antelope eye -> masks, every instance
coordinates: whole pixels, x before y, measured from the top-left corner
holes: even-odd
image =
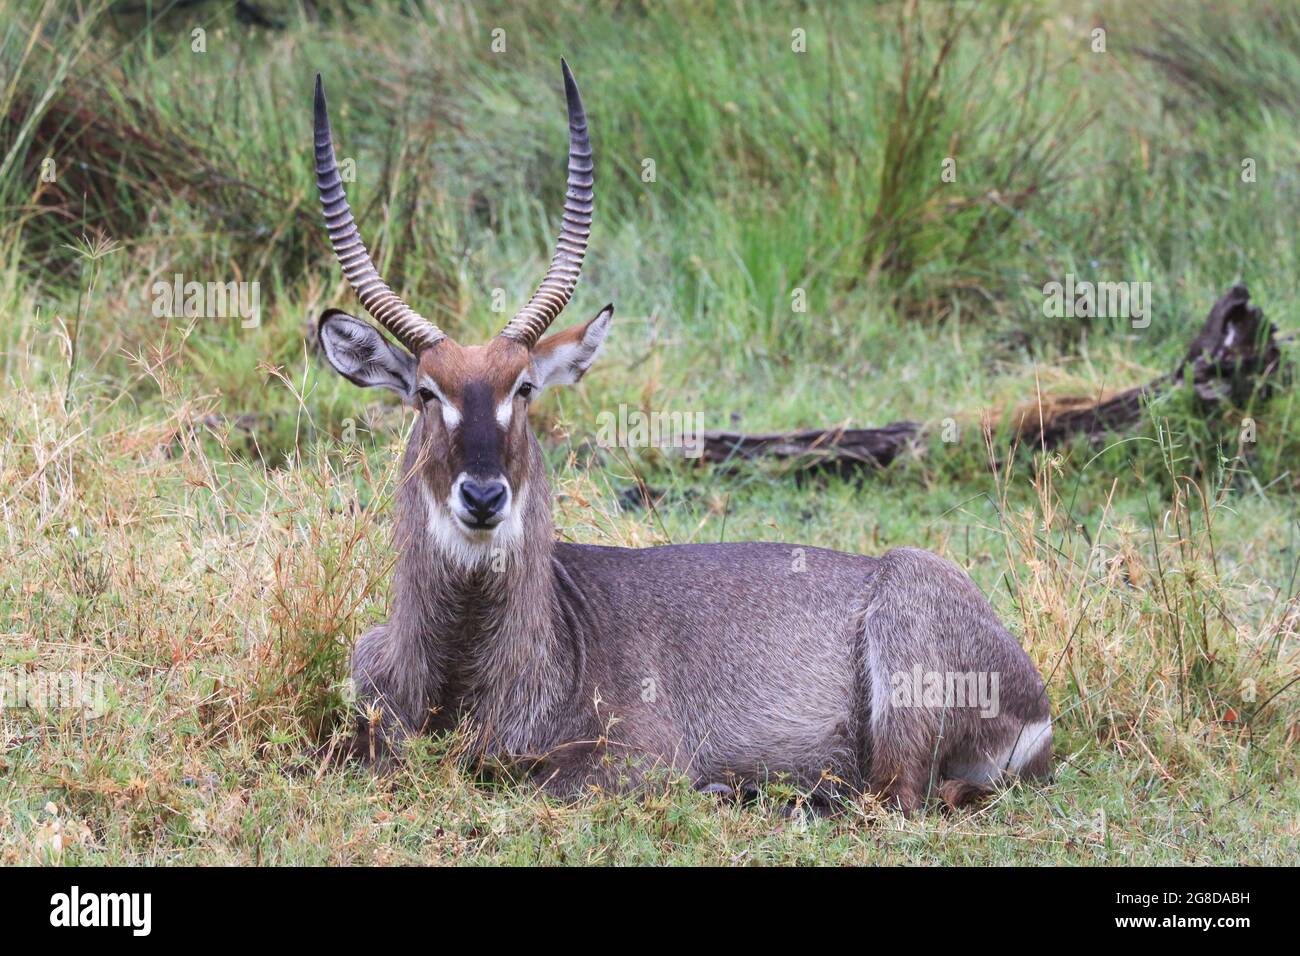
[[[517,392],[518,397],[526,399],[530,397],[534,390],[534,386],[530,383],[526,382],[521,384]]]
[[[417,394],[422,403],[428,404],[429,403],[437,400],[436,394],[430,389],[426,387],[421,387],[417,389]]]

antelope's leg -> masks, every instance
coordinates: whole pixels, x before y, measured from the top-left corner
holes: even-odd
[[[944,669],[942,611],[936,604],[947,600],[943,581],[936,581],[931,556],[896,550],[885,555],[864,607],[860,632],[863,683],[869,707],[865,726],[868,788],[908,816],[920,809],[932,784],[936,785],[947,732],[942,708],[934,708],[899,690],[910,690],[913,673],[932,673]]]
[[[552,796],[564,799],[571,799],[593,791],[619,793],[637,789],[643,785],[648,772],[666,767],[661,760],[615,742],[583,740],[559,745],[543,755],[530,758],[529,769],[532,776]]]
[[[355,645],[352,657],[352,673],[356,694],[357,737],[354,744],[358,755],[372,762],[388,764],[404,738],[425,729],[431,714],[432,676],[422,662],[417,649],[414,656],[404,654],[386,622],[365,632]]]

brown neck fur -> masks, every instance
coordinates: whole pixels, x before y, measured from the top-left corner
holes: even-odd
[[[429,702],[443,720],[454,720],[457,713],[472,720],[484,751],[535,752],[547,746],[561,721],[556,711],[576,689],[580,657],[569,635],[558,628],[552,553],[554,535],[550,494],[540,450],[533,435],[529,435],[527,478],[518,496],[522,507],[520,534],[508,546],[495,548],[486,559],[468,568],[441,549],[429,529],[438,500],[422,491],[421,422],[405,458],[399,504],[394,620],[399,643],[419,652],[441,692]]]

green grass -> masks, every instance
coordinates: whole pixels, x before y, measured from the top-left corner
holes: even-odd
[[[0,2],[0,677],[80,669],[104,679],[105,713],[0,711],[0,863],[1289,863],[1300,859],[1300,786],[1296,783],[1300,408],[1293,386],[1204,420],[1187,394],[1163,395],[1126,441],[1011,456],[1000,416],[1022,401],[1127,388],[1174,368],[1216,297],[1240,280],[1285,336],[1297,330],[1300,13],[1286,3],[1051,4],[545,3],[368,4],[311,16],[293,4],[268,4],[280,27],[255,30],[215,2],[149,17],[93,3],[79,22],[60,3]],[[338,736],[351,641],[387,613],[393,481],[411,413],[341,380],[307,352],[303,329],[327,305],[357,309],[329,255],[310,176],[309,96],[315,71],[326,80],[340,156],[356,160],[353,208],[389,282],[457,338],[480,341],[502,325],[545,269],[562,196],[564,129],[558,58],[571,62],[587,101],[598,163],[593,249],[566,323],[586,318],[612,298],[619,308],[605,357],[579,387],[546,397],[534,420],[552,468],[559,533],[572,540],[623,543],[771,539],[872,553],[907,544],[943,552],[968,569],[1050,680],[1060,765],[1051,786],[1010,788],[979,813],[904,820],[865,799],[832,820],[784,811],[800,794],[776,782],[754,806],[719,803],[667,778],[638,795],[595,795],[568,807],[466,768],[455,738],[422,742],[393,777],[322,767],[317,748]],[[765,429],[955,419],[961,437],[871,477],[805,479],[765,466],[723,473],[649,451],[613,454],[592,448],[598,414],[619,405],[704,414],[707,428]],[[1065,277],[1152,283],[1152,322],[1045,318],[1042,286]],[[198,281],[259,281],[262,322],[155,317],[151,287],[178,272]],[[663,494],[652,512],[618,505],[638,479]],[[1106,27],[1106,53],[1090,50],[1095,25]],[[1248,415],[1258,441],[1238,441]]]

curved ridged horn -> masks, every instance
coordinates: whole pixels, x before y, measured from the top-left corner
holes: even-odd
[[[569,302],[578,280],[589,239],[594,198],[592,154],[584,110],[578,89],[567,62],[561,60],[567,102],[570,136],[567,185],[562,228],[557,242],[556,251],[546,275],[528,302],[511,320],[499,334],[518,341],[531,348]]]
[[[414,355],[447,337],[435,325],[412,309],[390,289],[378,272],[362,240],[351,213],[337,165],[321,77],[317,73],[315,89],[314,118],[315,166],[317,184],[331,245],[345,276],[366,311]]]

